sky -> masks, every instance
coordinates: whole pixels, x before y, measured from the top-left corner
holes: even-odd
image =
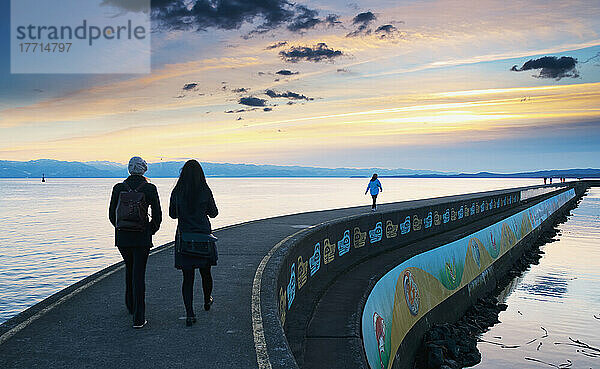
[[[294,4],[279,0],[216,1],[194,0],[154,0],[152,9],[151,70],[149,74],[10,74],[10,1],[0,0],[0,160],[29,160],[43,158],[74,161],[106,160],[124,163],[135,154],[149,161],[195,159],[207,162],[347,167],[409,168],[461,172],[511,172],[550,169],[600,167],[600,4],[594,1],[479,0],[302,1]],[[127,12],[138,0],[104,0],[106,12]]]

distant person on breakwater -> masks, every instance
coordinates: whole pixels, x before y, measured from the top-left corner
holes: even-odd
[[[377,207],[376,202],[377,197],[380,191],[382,192],[383,190],[377,174],[373,174],[372,178],[367,186],[365,193],[365,196],[370,190],[370,193],[372,197],[373,202],[372,203],[372,211],[375,211]]]
[[[162,219],[162,215],[159,198],[156,186],[150,183],[143,175],[147,170],[147,163],[141,157],[132,157],[128,165],[129,176],[124,182],[116,184],[113,188],[109,209],[109,218],[115,229],[115,244],[118,248],[124,260],[126,268],[126,275],[125,302],[129,313],[133,315],[133,328],[141,328],[148,322],[145,318],[145,274],[147,261],[152,243],[152,237],[159,229]],[[151,220],[148,219],[148,206],[151,206]]]
[[[213,283],[211,273],[211,267],[217,264],[217,254],[215,240],[208,217],[215,218],[219,213],[211,190],[206,181],[205,175],[199,162],[195,160],[188,160],[184,165],[170,198],[169,213],[170,217],[179,220],[176,233],[175,262],[175,268],[182,270],[183,277],[182,288],[183,299],[186,311],[186,325],[190,326],[196,322],[193,304],[193,297],[195,269],[199,269],[202,280],[202,284],[204,299],[204,310],[209,311],[213,301],[212,295]],[[188,248],[195,243],[198,250]]]

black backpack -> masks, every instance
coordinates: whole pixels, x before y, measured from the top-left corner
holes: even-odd
[[[125,182],[122,183],[127,187],[127,191],[121,191],[119,197],[116,209],[116,227],[118,230],[133,231],[143,231],[146,229],[148,222],[148,206],[146,202],[145,194],[142,192],[138,192],[145,183],[140,184],[137,188],[133,189]]]

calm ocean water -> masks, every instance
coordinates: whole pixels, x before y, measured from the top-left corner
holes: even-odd
[[[50,179],[42,184],[39,179],[0,179],[0,323],[65,287],[121,259],[113,241],[114,231],[107,218],[109,197],[116,179]],[[368,179],[334,178],[208,178],[221,214],[213,222],[213,229],[250,220],[309,211],[370,204],[370,196],[364,195]],[[380,203],[392,202],[539,184],[541,180],[529,179],[422,179],[382,178],[384,191],[379,198]],[[155,247],[173,240],[176,223],[165,214],[165,220],[154,239]],[[164,213],[167,211],[169,195],[176,179],[151,179],[157,185]]]
[[[482,361],[476,368],[541,368],[545,367],[564,368],[600,368],[600,299],[600,248],[600,188],[593,188],[587,195],[565,223],[559,226],[561,235],[556,237],[557,242],[549,243],[542,247],[544,254],[539,265],[534,265],[520,277],[514,280],[504,292],[503,299],[509,308],[499,315],[500,323],[480,337],[487,342],[479,342],[478,347],[482,354]],[[593,347],[587,349],[573,339]]]

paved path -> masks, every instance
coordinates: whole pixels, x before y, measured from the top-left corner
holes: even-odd
[[[368,212],[368,206],[284,216],[233,226],[214,232],[219,238],[219,264],[213,269],[215,305],[208,313],[202,309],[203,300],[198,275],[195,287],[195,303],[198,322],[194,327],[185,327],[185,312],[180,292],[182,276],[173,266],[173,248],[168,248],[149,257],[146,281],[147,326],[139,331],[133,329],[123,301],[124,289],[124,270],[120,269],[52,309],[0,344],[0,368],[91,368],[108,367],[131,368],[257,368],[251,317],[251,299],[253,278],[257,267],[264,255],[282,239],[307,225],[312,225],[340,217]],[[399,204],[383,204],[381,210],[396,208]]]

